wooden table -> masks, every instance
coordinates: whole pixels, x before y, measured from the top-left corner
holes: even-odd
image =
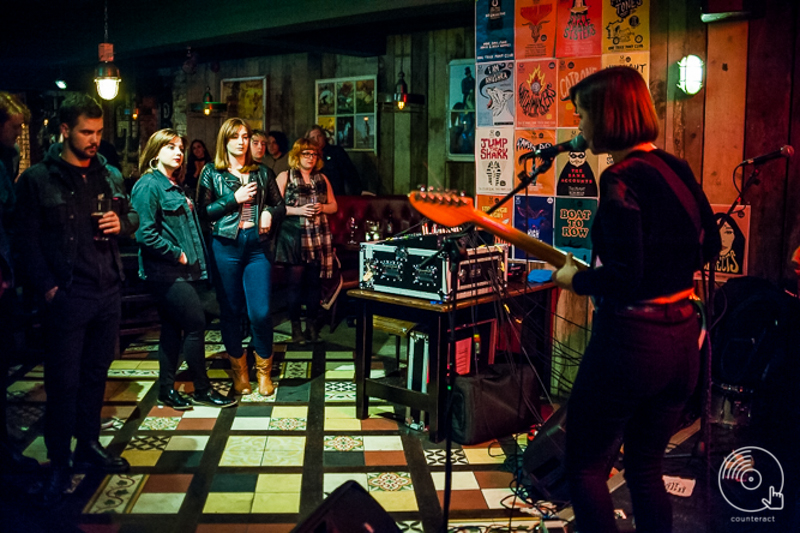
[[[370,290],[353,289],[348,291],[348,295],[359,300],[360,307],[357,322],[355,361],[356,399],[356,417],[362,420],[369,417],[369,397],[380,398],[428,413],[430,439],[435,442],[443,438],[441,414],[445,412],[447,379],[447,358],[441,355],[448,353],[449,312],[455,310],[455,325],[468,324],[496,316],[496,305],[499,300],[515,299],[528,295],[538,299],[544,310],[544,331],[550,332],[552,323],[552,309],[556,287],[552,282],[523,285],[509,285],[502,297],[490,294],[460,299],[453,303],[442,303]],[[385,378],[375,379],[369,378],[373,349],[373,315],[413,321],[425,328],[429,336],[430,365],[428,372],[427,392],[411,391],[403,384],[391,383]]]

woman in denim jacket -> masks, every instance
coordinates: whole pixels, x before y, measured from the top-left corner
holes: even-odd
[[[248,316],[251,328],[258,382],[258,391],[263,397],[273,394],[274,386],[271,380],[273,328],[270,314],[271,274],[276,227],[287,212],[272,170],[253,162],[250,147],[251,128],[242,118],[231,118],[224,122],[218,134],[214,162],[206,165],[201,175],[197,193],[199,215],[212,227],[212,280],[215,284],[221,315],[221,334],[234,374],[234,389],[241,394],[251,394],[241,326],[244,317]]]
[[[237,402],[222,396],[213,389],[206,373],[204,341],[205,331],[205,316],[198,292],[198,285],[207,277],[205,251],[194,203],[184,193],[180,183],[184,166],[184,141],[174,129],[163,129],[153,134],[148,141],[140,160],[139,169],[142,176],[132,189],[132,202],[140,216],[140,224],[136,236],[139,243],[139,274],[157,300],[162,325],[159,344],[159,403],[178,410],[191,409],[192,403],[173,388],[182,344],[185,357],[194,385],[193,403],[216,407],[230,407]]]

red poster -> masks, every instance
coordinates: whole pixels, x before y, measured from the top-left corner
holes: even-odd
[[[558,84],[557,88],[558,108],[558,126],[571,128],[579,125],[580,120],[576,113],[569,96],[569,92],[570,88],[581,80],[593,73],[601,69],[601,58],[597,56],[595,57],[571,58],[566,58],[558,60]]]
[[[602,46],[602,0],[558,0],[557,7],[557,14],[556,57],[562,57],[600,55]]]
[[[532,58],[553,58],[555,53],[556,9],[556,0],[516,0],[515,31],[515,55],[518,60]]]
[[[544,60],[516,61],[516,71],[515,82],[517,95],[516,102],[516,128],[555,128],[557,123],[556,118],[556,111],[557,107],[556,96],[557,71],[555,59]]]

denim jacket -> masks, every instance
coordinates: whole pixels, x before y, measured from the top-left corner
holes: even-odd
[[[73,267],[77,253],[76,193],[65,171],[60,155],[62,146],[57,142],[51,146],[44,160],[25,171],[20,177],[16,185],[17,205],[15,209],[15,239],[22,265],[17,271],[23,271],[32,284],[36,293],[42,295],[54,287],[70,288],[73,277]],[[119,236],[132,235],[138,226],[138,214],[131,209],[121,173],[116,168],[106,164],[105,158],[98,154],[92,161],[87,170],[94,180],[98,175],[103,178],[100,184],[106,196],[117,198],[121,228]],[[124,280],[123,268],[116,239],[109,240],[120,278]]]
[[[212,162],[203,168],[198,186],[197,193],[198,212],[202,221],[211,225],[213,235],[230,239],[237,239],[242,207],[236,200],[234,195],[241,185],[239,179],[228,172],[217,170]],[[272,219],[270,232],[259,236],[268,258],[273,259],[275,236],[281,222],[285,216],[286,208],[273,171],[262,165],[258,165],[257,175],[258,189],[256,200],[259,214],[265,210],[271,213]]]
[[[158,171],[145,173],[134,186],[132,192],[132,203],[140,218],[140,224],[135,236],[140,246],[139,253],[139,275],[141,279],[152,281],[193,281],[207,278],[205,246],[201,235],[196,209],[180,187],[172,183],[165,175]],[[186,254],[187,264],[179,264],[182,252]]]

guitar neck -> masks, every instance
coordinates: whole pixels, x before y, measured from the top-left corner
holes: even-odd
[[[516,229],[508,226],[491,217],[481,214],[479,214],[473,222],[478,226],[498,237],[524,250],[528,253],[540,259],[557,268],[561,268],[564,264],[566,259],[566,254],[555,248]],[[587,267],[583,262],[576,260],[579,269],[583,269]]]

